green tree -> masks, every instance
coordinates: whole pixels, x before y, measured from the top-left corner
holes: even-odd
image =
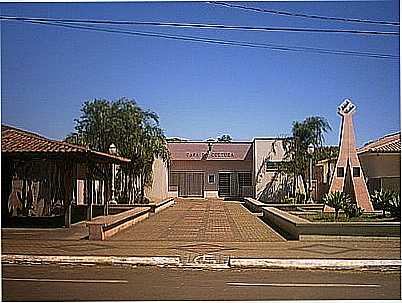
[[[331,192],[326,195],[323,199],[324,204],[332,208],[334,208],[335,212],[335,220],[337,220],[339,212],[346,204],[351,204],[351,202],[350,198],[346,193],[337,191],[335,192]]]
[[[297,181],[298,177],[302,178],[303,186],[308,198],[309,192],[307,182],[309,159],[310,155],[307,153],[307,149],[310,144],[314,144],[315,151],[312,157],[314,161],[325,158],[328,154],[334,153],[333,149],[326,149],[322,147],[324,140],[324,134],[332,129],[326,119],[322,117],[314,116],[306,118],[303,122],[294,121],[292,127],[292,136],[289,138],[284,138],[283,143],[283,147],[285,152],[284,159],[280,167],[281,171],[293,176],[294,183],[293,186],[293,196],[295,196],[295,191],[297,187]]]
[[[159,125],[159,119],[156,113],[141,109],[134,100],[126,98],[122,98],[115,101],[110,101],[103,99],[97,99],[90,101],[85,101],[81,109],[81,116],[75,120],[75,132],[67,136],[65,140],[68,142],[87,146],[92,149],[103,152],[108,152],[109,148],[112,143],[116,145],[119,155],[131,159],[130,164],[126,167],[120,167],[118,180],[122,183],[123,191],[120,200],[139,201],[143,201],[145,187],[151,183],[152,179],[152,166],[154,159],[158,157],[167,162],[169,158],[169,154],[166,143],[166,139]]]
[[[226,134],[222,135],[222,136],[217,138],[217,141],[220,142],[230,142],[232,141],[232,137],[230,135]]]

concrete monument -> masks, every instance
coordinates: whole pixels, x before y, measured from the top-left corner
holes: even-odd
[[[355,143],[355,137],[352,116],[357,108],[350,100],[345,99],[343,103],[338,108],[338,114],[342,117],[340,137],[340,149],[335,170],[333,176],[329,191],[332,192],[338,191],[347,193],[355,203],[366,211],[373,211],[373,207],[371,202],[358,156],[357,155]],[[324,211],[329,211],[334,210],[326,205]]]

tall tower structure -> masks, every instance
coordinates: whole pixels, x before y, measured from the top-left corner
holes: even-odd
[[[347,193],[351,197],[352,201],[357,203],[357,205],[367,211],[373,211],[373,207],[371,202],[366,184],[364,178],[359,159],[357,155],[355,143],[355,137],[352,116],[357,108],[350,100],[345,99],[342,104],[338,108],[338,114],[342,117],[340,137],[340,148],[336,166],[331,183],[330,192],[338,191]],[[326,205],[324,211],[330,211],[333,209],[327,206]]]

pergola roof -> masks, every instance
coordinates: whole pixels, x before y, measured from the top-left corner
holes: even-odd
[[[401,134],[399,131],[398,133],[390,134],[383,137],[377,140],[370,142],[366,144],[361,148],[357,150],[358,154],[367,153],[369,152],[374,153],[400,153],[401,151]]]
[[[1,141],[1,149],[2,153],[23,154],[61,155],[72,154],[91,155],[99,159],[127,163],[131,161],[129,159],[105,153],[94,151],[82,146],[75,145],[60,141],[49,139],[37,134],[2,124],[1,131],[2,136]]]

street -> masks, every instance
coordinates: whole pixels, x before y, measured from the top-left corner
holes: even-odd
[[[31,266],[2,264],[2,292],[4,301],[99,301],[132,300],[323,300],[346,299],[400,299],[400,272],[328,271],[261,270],[199,270],[188,268],[136,267],[37,265]]]

